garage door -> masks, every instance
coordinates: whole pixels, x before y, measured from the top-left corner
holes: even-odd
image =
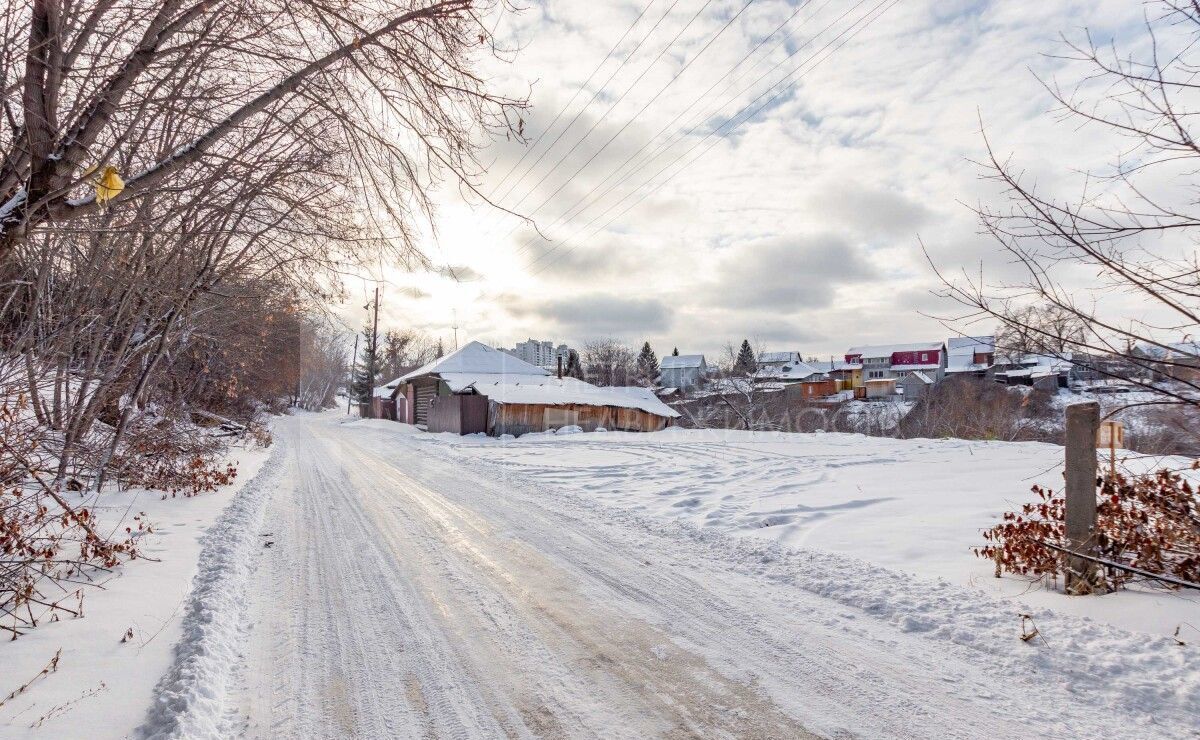
[[[436,396],[437,388],[436,383],[424,383],[416,386],[415,391],[415,423],[421,425],[427,425],[430,400]]]

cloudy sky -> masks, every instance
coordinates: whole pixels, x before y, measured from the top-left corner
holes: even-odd
[[[766,346],[828,357],[856,344],[944,339],[950,331],[925,315],[954,313],[929,293],[936,283],[919,246],[923,241],[939,265],[1003,278],[1009,268],[978,230],[968,205],[1000,200],[970,160],[982,157],[981,119],[996,149],[1013,155],[1045,188],[1069,187],[1069,169],[1110,163],[1121,143],[1057,120],[1036,75],[1071,82],[1083,71],[1051,56],[1064,50],[1057,34],[1136,44],[1145,7],[1134,1],[910,0],[859,3],[839,0],[656,0],[551,0],[498,18],[497,39],[520,50],[512,64],[487,64],[498,89],[532,96],[525,129],[533,144],[497,141],[482,153],[490,168],[480,187],[508,208],[531,215],[548,238],[449,186],[442,194],[428,254],[441,269],[431,273],[384,269],[385,326],[420,328],[450,341],[455,322],[460,336],[505,345],[530,337],[580,344],[591,337],[612,336],[634,344],[648,339],[658,351],[719,353],[726,342],[749,338]],[[360,324],[362,300],[357,294],[344,315],[352,325]],[[624,33],[615,53],[586,81]],[[372,286],[351,284],[355,295]]]

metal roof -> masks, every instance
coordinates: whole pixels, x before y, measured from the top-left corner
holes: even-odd
[[[669,355],[661,359],[659,364],[660,370],[671,369],[694,368],[701,367],[704,362],[704,355],[700,354],[692,355]]]

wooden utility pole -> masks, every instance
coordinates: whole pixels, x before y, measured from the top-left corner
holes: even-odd
[[[347,406],[347,415],[349,415],[351,410],[351,406],[354,400],[353,376],[357,363],[357,355],[359,335],[356,331],[354,348],[350,370],[350,379],[347,388],[348,403]]]
[[[368,378],[371,396],[368,399],[368,403],[373,403],[374,383],[376,371],[376,363],[378,352],[378,327],[379,305],[379,288],[377,284],[374,292],[373,311],[373,316],[371,344],[372,350],[369,360],[368,373]]]
[[[1082,554],[1090,554],[1095,544],[1097,513],[1097,497],[1096,492],[1097,470],[1096,442],[1100,421],[1100,411],[1098,402],[1092,401],[1066,406],[1066,430],[1065,471],[1066,485],[1065,504],[1066,534],[1072,550]],[[1086,594],[1095,590],[1096,562],[1067,555],[1066,591],[1071,594]]]

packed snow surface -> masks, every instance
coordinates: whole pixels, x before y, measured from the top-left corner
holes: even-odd
[[[123,698],[123,729],[141,722],[139,736],[203,738],[237,737],[869,737],[873,738],[1194,737],[1200,732],[1200,635],[1171,639],[1172,621],[1200,624],[1194,600],[1153,590],[1074,600],[1014,579],[998,579],[967,551],[1000,512],[1025,499],[1033,482],[1056,484],[1062,450],[1048,445],[881,439],[849,435],[762,435],[676,430],[652,434],[600,433],[545,434],[499,439],[425,434],[403,424],[325,414],[280,419],[272,459],[204,534],[192,582],[172,623],[173,660],[147,663],[158,686],[152,697]],[[131,730],[107,731],[102,713],[74,714],[58,717],[57,737],[121,737]],[[1022,641],[1022,613],[1032,618],[1040,636]],[[110,675],[114,686],[133,679],[125,664]],[[1182,461],[1128,460],[1130,467]]]
[[[223,698],[226,714],[214,734],[260,737],[654,737],[679,735],[745,737],[859,736],[868,737],[1191,737],[1199,730],[1200,671],[1196,646],[984,593],[959,579],[958,564],[921,572],[930,555],[976,566],[965,548],[1003,504],[994,498],[971,517],[945,503],[1011,484],[1014,501],[1052,460],[1053,447],[893,441],[821,435],[742,439],[704,432],[549,434],[503,440],[418,433],[399,423],[328,418],[283,419],[277,436],[292,451],[261,524],[276,546],[257,550],[259,563],[247,588],[250,628],[241,665],[225,668],[239,689]],[[1045,640],[1021,641],[1021,613],[1030,614]],[[873,511],[858,534],[837,519]],[[881,563],[835,551],[851,540]]]

